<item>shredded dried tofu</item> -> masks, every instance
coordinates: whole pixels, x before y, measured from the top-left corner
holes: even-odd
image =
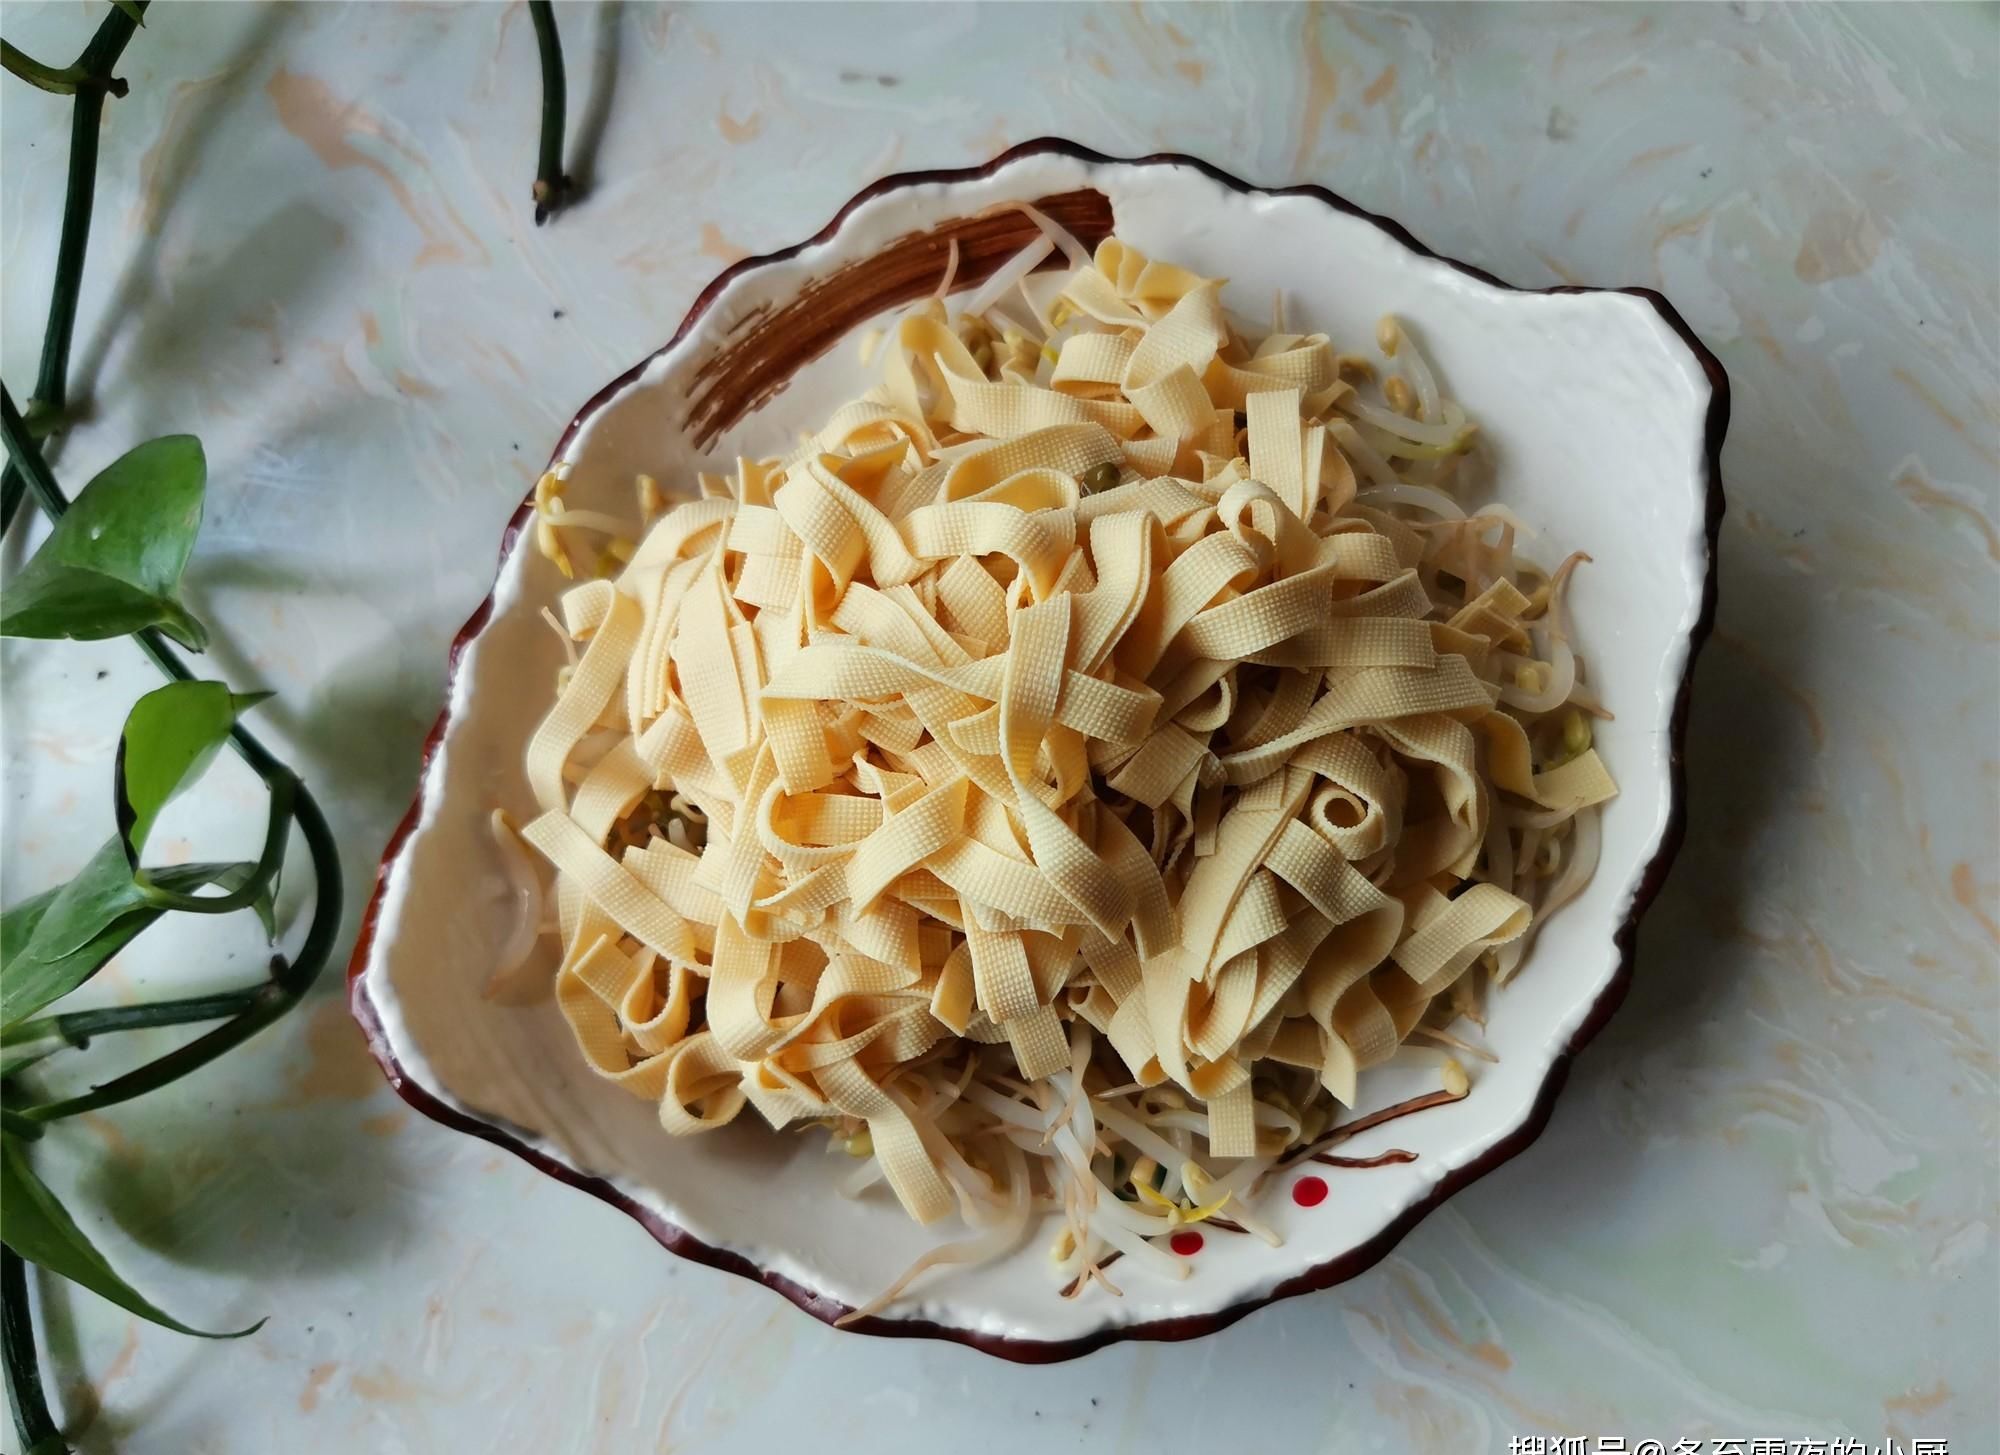
[[[958,1213],[974,1231],[913,1268],[1001,1256],[1039,1213],[1060,1215],[1055,1275],[1074,1294],[1119,1256],[1171,1278],[1188,1269],[1150,1242],[1191,1221],[1269,1234],[1245,1208],[1260,1176],[1334,1129],[1360,1078],[1411,1038],[1478,1049],[1444,1031],[1513,971],[1543,908],[1577,894],[1595,861],[1597,807],[1617,791],[1571,695],[1600,717],[1561,615],[1572,560],[1553,574],[1519,554],[1511,515],[1466,515],[1449,491],[1477,436],[1397,322],[1379,335],[1403,371],[1382,403],[1356,393],[1372,377],[1318,333],[1247,337],[1221,304],[1222,285],[1110,239],[1059,281],[1040,354],[999,316],[952,315],[944,291],[910,310],[879,343],[880,380],[791,454],[696,480],[664,514],[652,479],[638,483],[648,530],[633,549],[610,520],[566,509],[558,473],[537,490],[537,541],[568,575],[582,559],[610,564],[562,599],[562,630],[580,646],[526,755],[539,814],[521,836],[555,866],[562,952],[555,995],[591,1068],[657,1104],[668,1133],[704,1132],[751,1107],[773,1127],[820,1126],[923,1223]],[[1057,228],[973,302],[994,306],[1041,261],[1082,251]],[[1467,1092],[1463,1067],[1446,1062],[1446,1091],[1425,1104]],[[579,547],[578,531],[609,535],[617,549]]]

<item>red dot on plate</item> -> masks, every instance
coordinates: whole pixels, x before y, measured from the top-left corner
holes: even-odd
[[[1199,1231],[1187,1230],[1174,1233],[1170,1240],[1170,1246],[1173,1252],[1182,1256],[1191,1256],[1199,1252],[1204,1246],[1204,1237]]]
[[[1328,1191],[1326,1182],[1318,1176],[1307,1176],[1300,1179],[1292,1188],[1292,1197],[1296,1204],[1303,1207],[1316,1206],[1324,1200]]]

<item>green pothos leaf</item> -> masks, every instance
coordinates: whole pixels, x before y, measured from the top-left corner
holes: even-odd
[[[0,636],[97,640],[156,627],[193,651],[203,650],[207,632],[179,601],[179,583],[202,519],[206,469],[201,443],[189,434],[149,440],[119,458],[87,484],[28,563],[10,581],[0,607]]]
[[[24,957],[48,964],[70,954],[127,915],[146,906],[144,895],[125,859],[122,841],[115,837],[102,846],[70,881],[54,891],[36,919],[23,950]],[[7,975],[0,988],[6,999],[5,1010],[0,1012],[7,1019],[13,1018],[14,976]]]
[[[29,1165],[24,1142],[13,1134],[0,1135],[0,1241],[19,1256],[88,1289],[135,1314],[163,1327],[202,1338],[235,1338],[254,1332],[264,1321],[230,1333],[210,1333],[179,1322],[146,1299],[117,1274]]]
[[[109,839],[70,883],[22,902],[0,916],[0,1025],[11,1025],[34,1014],[81,985],[165,911],[146,902],[125,859],[121,837]],[[150,871],[156,885],[185,893],[212,883],[229,892],[246,883],[257,867],[253,863],[191,863]]]
[[[128,866],[136,870],[147,838],[160,812],[180,791],[200,777],[227,738],[240,713],[268,698],[270,693],[234,694],[223,683],[208,681],[176,681],[143,696],[129,712],[116,754],[114,802]]]

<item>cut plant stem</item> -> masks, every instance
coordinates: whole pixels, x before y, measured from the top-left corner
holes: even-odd
[[[560,39],[552,5],[548,0],[529,0],[528,7],[538,46],[543,92],[539,138],[537,177],[534,184],[535,221],[538,226],[567,202],[572,180],[563,172],[562,155],[566,114],[566,85]]]

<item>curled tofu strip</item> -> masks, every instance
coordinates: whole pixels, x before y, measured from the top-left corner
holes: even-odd
[[[538,814],[520,833],[555,868],[561,949],[555,995],[590,1069],[656,1104],[666,1133],[702,1133],[751,1109],[772,1127],[821,1126],[921,1222],[961,1213],[977,1234],[942,1263],[1008,1246],[1032,1207],[1063,1214],[1056,1262],[1087,1287],[1114,1254],[1171,1277],[1187,1271],[1148,1241],[1227,1204],[1246,1229],[1256,1175],[1335,1125],[1366,1072],[1412,1041],[1469,1044],[1444,1030],[1512,972],[1544,915],[1581,890],[1595,861],[1598,807],[1617,792],[1592,732],[1608,716],[1569,637],[1568,591],[1578,560],[1535,566],[1504,510],[1467,514],[1450,491],[1475,432],[1400,326],[1384,328],[1381,387],[1321,334],[1245,335],[1220,283],[1108,239],[1090,256],[1038,213],[1049,238],[956,317],[941,296],[913,308],[881,338],[871,386],[784,457],[641,489],[651,525],[560,601],[568,661],[525,762]],[[541,534],[557,548],[597,522],[562,510],[552,484]],[[1036,263],[1066,261],[1058,286],[1015,301]]]

